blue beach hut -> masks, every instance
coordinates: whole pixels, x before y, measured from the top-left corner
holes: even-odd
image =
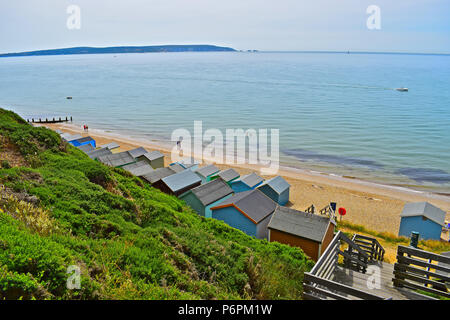
[[[281,176],[277,176],[261,184],[257,189],[261,191],[270,198],[277,203],[282,206],[286,205],[289,201],[290,186]]]
[[[96,142],[93,138],[88,136],[89,137],[85,137],[69,141],[69,143],[76,147],[84,146],[85,145],[91,145],[95,150],[96,146]]]
[[[442,231],[445,221],[446,212],[438,208],[427,202],[421,202],[417,203],[406,203],[401,214],[401,219],[399,231],[399,236],[403,236],[410,237],[412,232],[414,231],[419,233],[421,238],[428,239],[440,240]]]
[[[224,221],[226,223],[232,227],[238,229],[251,236],[261,239],[266,239],[268,236],[268,225],[273,214],[277,206],[277,204],[257,189],[239,193],[223,201],[217,206],[211,208],[212,214],[212,218]]]
[[[260,185],[264,182],[264,179],[254,173],[252,173],[242,177],[239,179],[234,180],[229,183],[231,187],[235,193],[238,193],[254,189]]]

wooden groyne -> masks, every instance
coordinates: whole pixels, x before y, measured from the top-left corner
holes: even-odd
[[[32,123],[43,123],[41,124],[50,123],[55,123],[72,122],[72,116],[67,116],[64,118],[65,117],[61,117],[55,118],[57,117],[49,118],[36,118],[27,119],[27,122]]]

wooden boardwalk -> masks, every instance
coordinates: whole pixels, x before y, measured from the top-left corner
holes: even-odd
[[[433,300],[439,298],[450,298],[449,288],[450,280],[450,257],[429,252],[412,247],[398,246],[397,253],[397,261],[394,265],[383,262],[384,250],[376,239],[360,235],[354,235],[352,240],[339,230],[325,251],[310,272],[304,273],[303,290],[303,298],[311,300]],[[343,264],[338,263],[340,255],[343,257]]]
[[[399,300],[428,300],[427,296],[419,295],[409,290],[393,287],[394,265],[379,261],[370,264],[365,274],[338,266],[335,269],[333,281],[349,286],[354,288],[386,299]],[[374,284],[372,280],[376,274],[370,270],[374,267],[378,267],[380,278],[380,287],[372,289],[368,287],[368,279],[370,284]]]

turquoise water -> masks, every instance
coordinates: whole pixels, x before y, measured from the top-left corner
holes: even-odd
[[[78,124],[87,123],[90,127],[151,140],[168,141],[173,129],[184,128],[192,130],[194,120],[202,120],[204,129],[213,128],[279,128],[283,165],[360,178],[378,182],[410,186],[420,189],[450,193],[450,56],[434,55],[349,54],[315,53],[177,53],[153,54],[87,55],[12,58],[0,58],[0,105],[13,110],[25,117],[51,115],[72,115]],[[392,89],[406,86],[411,90],[405,94]],[[66,100],[66,96],[73,96],[73,100]]]

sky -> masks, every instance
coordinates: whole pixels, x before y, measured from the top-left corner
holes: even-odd
[[[210,44],[227,46],[242,50],[255,49],[263,51],[348,51],[450,53],[450,0],[235,0],[30,0],[0,0],[0,53],[83,46],[157,45],[172,44]],[[70,5],[76,5],[80,10],[80,29],[67,28],[67,20],[72,16],[66,12]],[[380,9],[379,29],[368,29],[367,24],[368,17],[367,8],[374,5]]]

